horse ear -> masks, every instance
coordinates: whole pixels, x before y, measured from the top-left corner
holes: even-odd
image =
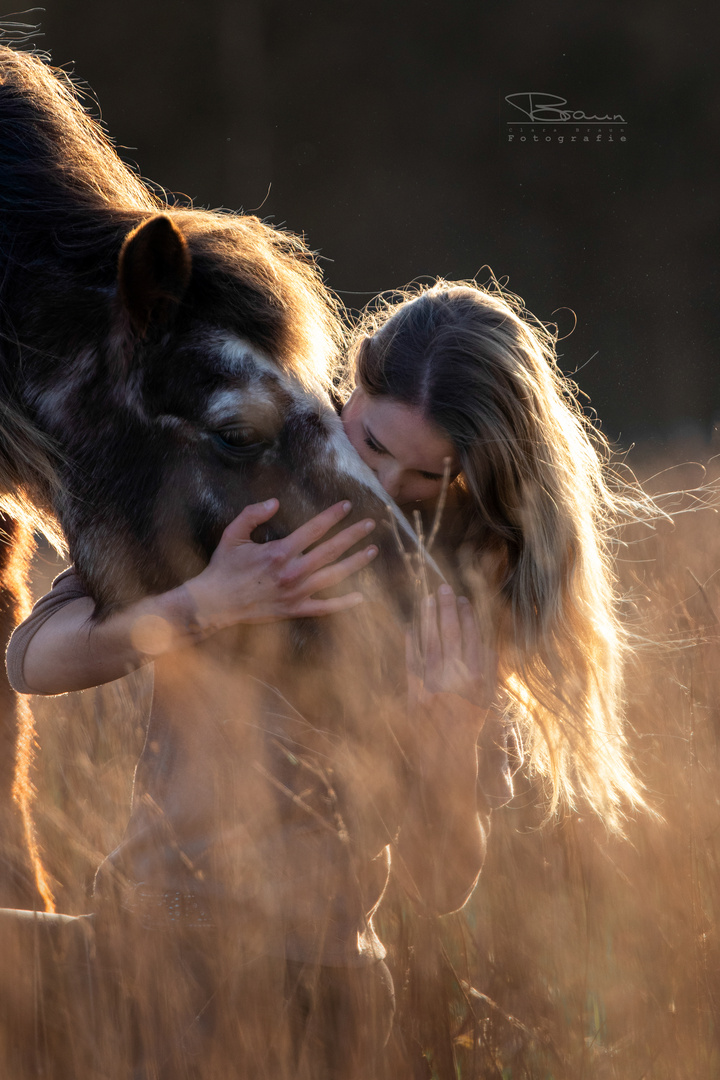
[[[128,311],[133,325],[138,334],[144,336],[152,322],[161,325],[171,320],[189,284],[191,269],[191,257],[184,235],[168,216],[158,214],[140,224],[126,236],[120,252],[118,270],[118,285],[120,297]]]

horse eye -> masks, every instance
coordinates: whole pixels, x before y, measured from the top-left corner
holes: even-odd
[[[258,442],[256,433],[243,428],[226,428],[215,433],[218,438],[227,445],[234,447],[245,447]]]
[[[259,440],[257,432],[242,428],[235,427],[233,428],[226,428],[212,433],[214,441],[219,448],[237,457],[248,458],[258,456],[269,444],[265,441]]]

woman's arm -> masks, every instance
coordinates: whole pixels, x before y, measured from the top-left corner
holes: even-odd
[[[336,504],[281,540],[258,544],[250,540],[254,528],[270,519],[278,509],[277,499],[249,506],[227,527],[207,567],[197,577],[164,594],[146,597],[100,621],[95,618],[95,603],[88,595],[69,600],[43,620],[27,641],[19,634],[25,648],[21,656],[13,655],[8,667],[22,672],[21,692],[57,694],[98,685],[120,677],[163,654],[194,644],[222,628],[236,624],[270,622],[288,618],[323,615],[350,608],[363,600],[362,594],[355,592],[328,599],[316,599],[312,594],[337,584],[366,565],[378,551],[373,545],[337,562],[348,549],[365,538],[375,525],[370,519],[356,523],[322,543],[317,542],[351,510],[348,502]]]
[[[423,603],[421,634],[422,665],[411,642],[408,657],[410,731],[407,752],[413,780],[396,848],[401,879],[411,897],[437,915],[460,909],[472,892],[484,862],[489,828],[489,808],[478,792],[478,740],[495,693],[497,658],[480,644],[473,609],[465,597],[457,600],[446,585]]]

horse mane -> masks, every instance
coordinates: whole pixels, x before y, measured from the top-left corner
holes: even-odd
[[[80,92],[65,71],[52,69],[37,56],[0,45],[0,303],[5,300],[6,284],[18,264],[28,265],[39,240],[56,221],[71,218],[77,228],[100,209],[121,202],[136,211],[153,212],[159,208],[159,201],[120,159],[102,128],[85,113],[80,102]],[[51,510],[58,488],[58,466],[62,455],[51,439],[14,403],[17,397],[15,364],[6,362],[20,348],[3,309],[0,327],[2,418],[0,429],[0,509],[44,533],[57,549],[63,547],[62,534]]]
[[[51,67],[36,55],[17,51],[4,46],[0,50],[0,85],[2,89],[2,126],[0,132],[0,207],[12,206],[13,211],[28,210],[35,219],[48,215],[89,212],[102,207],[121,206],[151,213],[163,209],[163,203],[119,157],[111,141],[99,123],[86,112],[81,102],[81,90],[64,70]]]

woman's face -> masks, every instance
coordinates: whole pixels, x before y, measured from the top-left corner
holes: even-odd
[[[440,495],[445,459],[450,457],[450,476],[455,476],[459,470],[459,460],[453,445],[443,432],[416,407],[406,405],[391,397],[373,397],[358,386],[342,409],[342,420],[349,440],[362,459],[373,471],[388,494],[401,506],[435,500]]]

